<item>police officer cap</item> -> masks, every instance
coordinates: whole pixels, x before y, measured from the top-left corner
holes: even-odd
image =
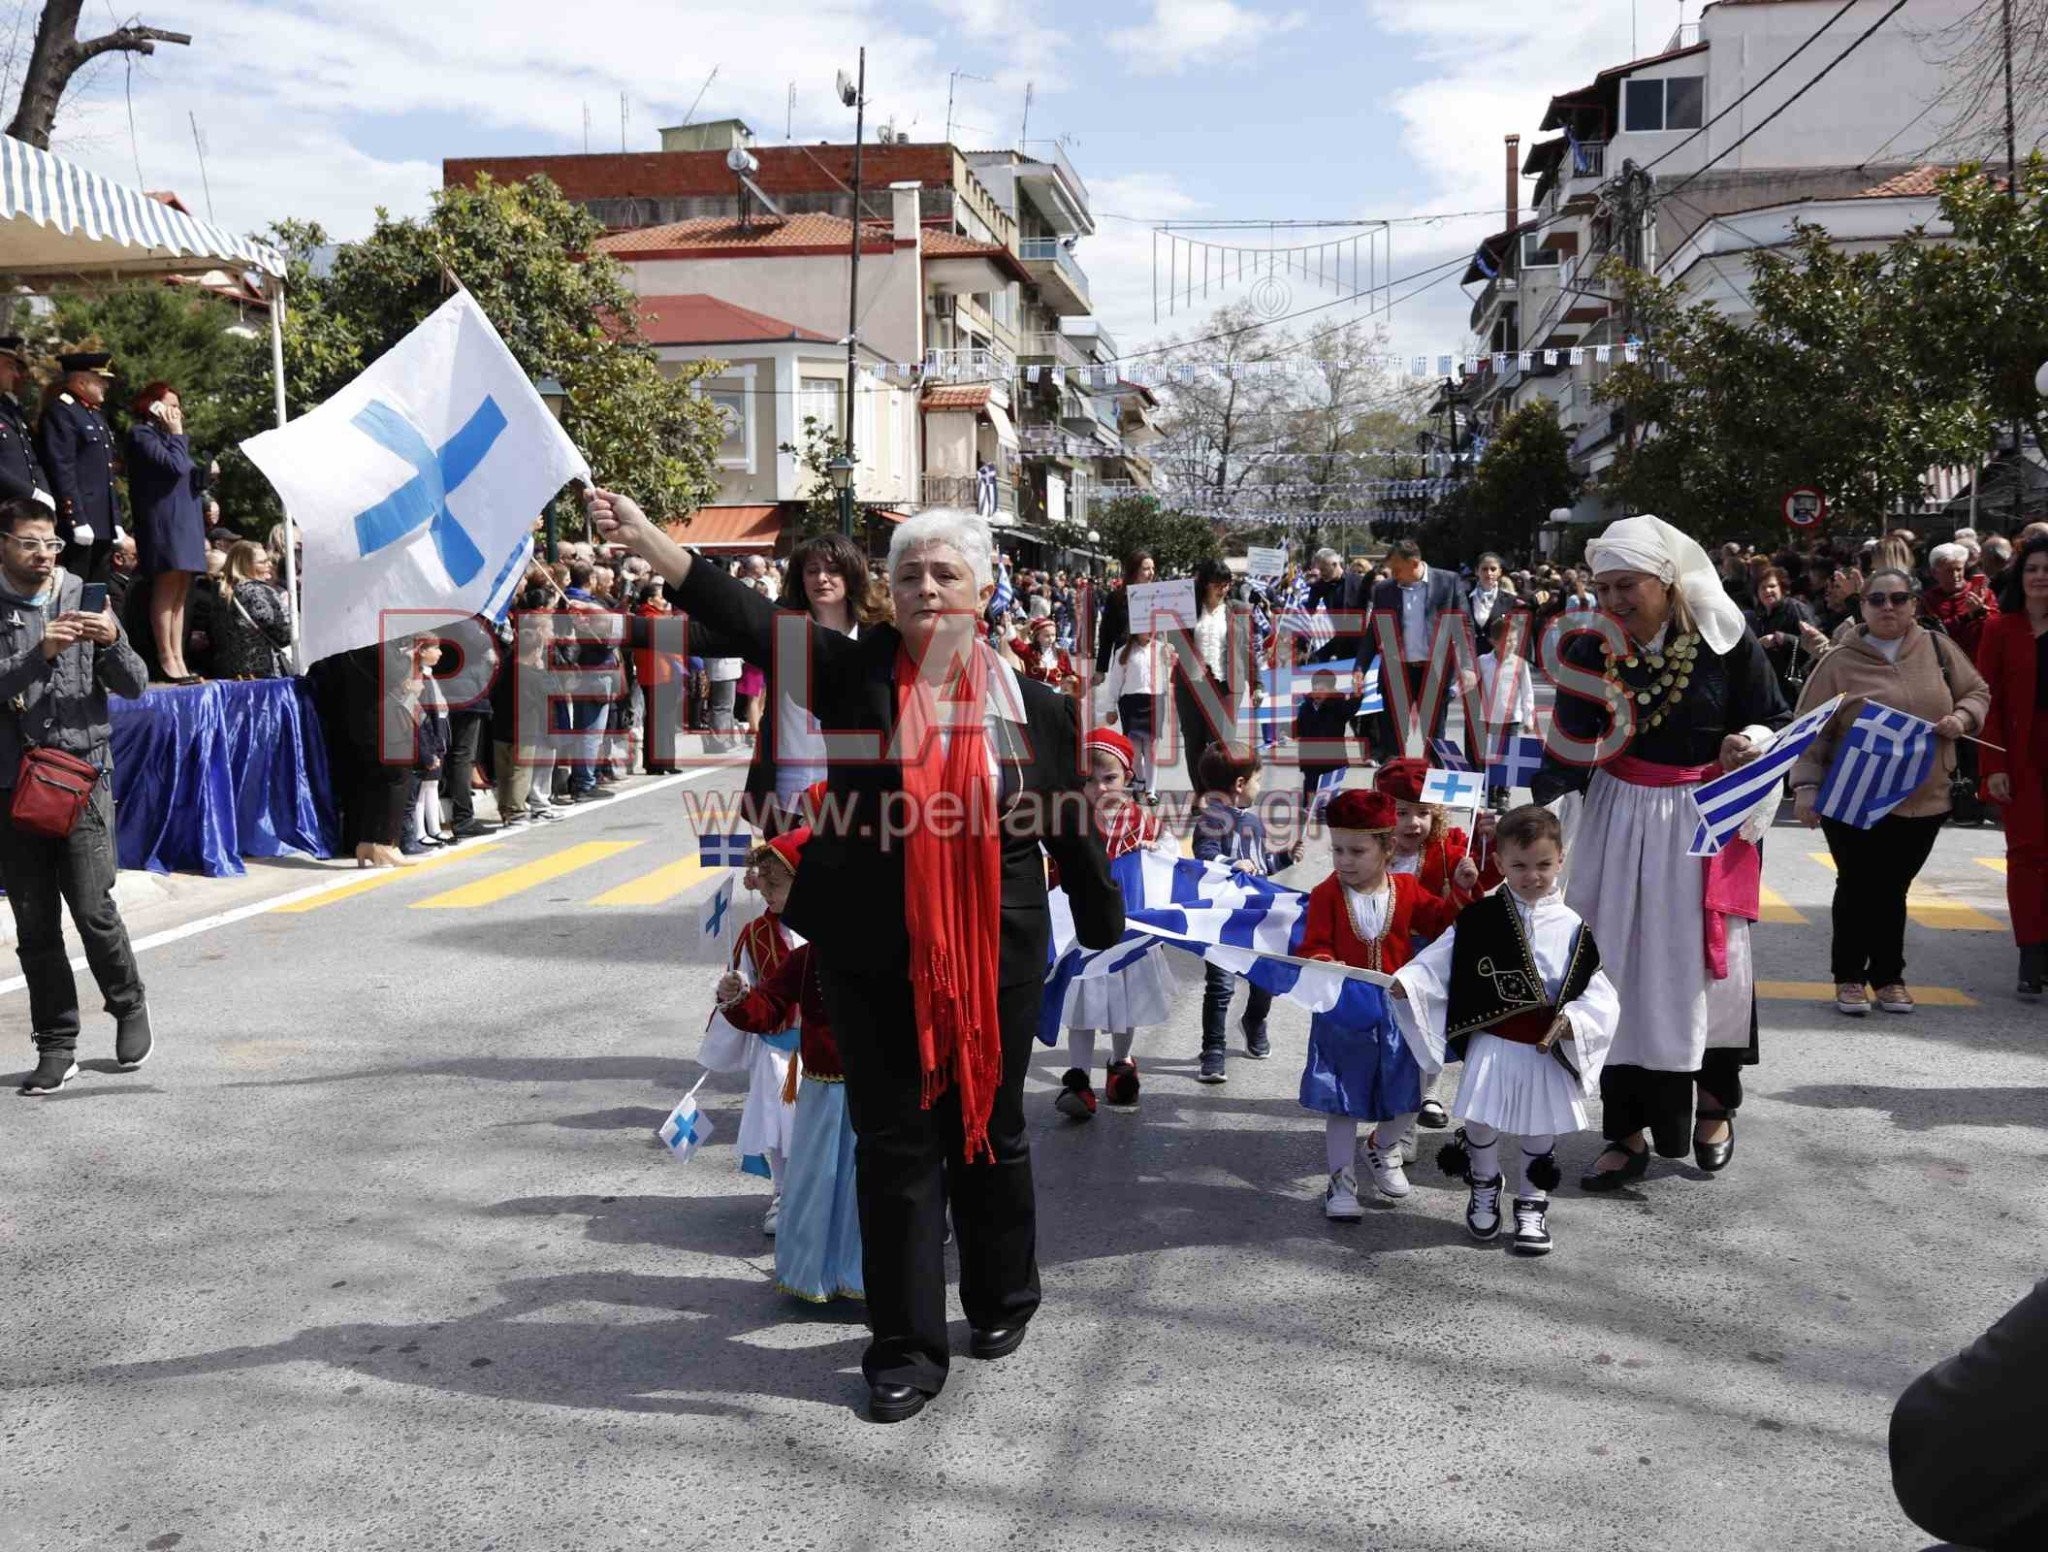
[[[24,341],[19,334],[0,335],[0,355],[10,356],[26,368],[29,364]]]
[[[58,360],[61,371],[66,375],[77,373],[91,373],[112,378],[115,374],[110,368],[112,356],[105,352],[82,352],[59,355]]]

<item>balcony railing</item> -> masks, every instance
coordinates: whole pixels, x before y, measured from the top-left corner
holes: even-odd
[[[1604,179],[1606,142],[1602,141],[1580,142],[1567,150],[1567,170],[1569,181],[1590,180]]]
[[[1054,266],[1078,296],[1085,301],[1089,296],[1089,284],[1087,276],[1061,238],[1030,238],[1019,243],[1020,256],[1025,263],[1050,263]]]
[[[1055,365],[1078,370],[1089,365],[1087,357],[1071,337],[1055,332],[1029,332],[1022,336],[1020,342],[1020,359],[1033,363],[1048,361]]]
[[[1670,52],[1690,47],[1700,41],[1701,26],[1698,22],[1678,24],[1667,44],[1665,52]]]
[[[932,350],[927,353],[924,368],[926,379],[947,382],[1006,382],[1015,375],[1016,361],[1007,351],[991,345]]]
[[[983,483],[977,475],[945,475],[925,474],[921,480],[922,506],[943,506],[977,510]],[[997,497],[997,511],[1012,515],[1018,512],[1018,494],[1016,481],[999,477],[994,481]]]

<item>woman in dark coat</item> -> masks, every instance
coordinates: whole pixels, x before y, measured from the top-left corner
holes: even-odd
[[[126,464],[137,545],[139,574],[148,580],[150,617],[160,676],[175,684],[197,684],[184,659],[185,605],[192,577],[206,573],[206,542],[201,497],[206,481],[205,471],[194,461],[185,432],[179,395],[169,384],[160,381],[149,384],[131,405],[135,419],[128,435]]]
[[[888,572],[896,621],[847,636],[813,622],[800,631],[813,668],[803,697],[824,730],[843,735],[826,749],[826,791],[783,916],[807,940],[842,1056],[854,1134],[870,1343],[863,1360],[872,1418],[889,1423],[912,1415],[942,1388],[949,1368],[944,1237],[950,1204],[972,1355],[995,1360],[1016,1350],[1039,1303],[1029,1137],[1022,1102],[1051,944],[1045,854],[1056,860],[1082,946],[1114,945],[1125,930],[1122,902],[1081,794],[1077,704],[1020,676],[974,635],[994,586],[988,525],[971,513],[931,509],[894,531]],[[674,588],[677,604],[760,662],[773,658],[782,610],[712,565],[700,565],[624,497],[593,491],[586,500],[601,534],[645,556]]]
[[[275,583],[271,558],[265,547],[244,539],[231,547],[219,586],[218,603],[212,615],[210,668],[215,679],[276,678],[282,671],[280,655],[291,646],[291,619],[285,595]]]

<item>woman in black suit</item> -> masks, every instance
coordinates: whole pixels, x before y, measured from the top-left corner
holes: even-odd
[[[735,644],[810,707],[827,736],[827,792],[783,916],[809,942],[844,1063],[856,1156],[870,1343],[863,1360],[872,1417],[888,1423],[913,1415],[942,1388],[948,1367],[943,1239],[950,1200],[973,1356],[997,1359],[1017,1349],[1039,1301],[1033,1188],[1021,1092],[1037,1023],[1050,944],[1043,853],[1056,860],[1082,945],[1102,949],[1121,938],[1124,910],[1082,795],[1076,703],[1014,673],[979,638],[975,626],[994,588],[988,526],[969,512],[930,510],[896,527],[887,568],[896,620],[851,638],[802,619],[691,556],[624,497],[592,491],[586,502],[600,533],[646,557],[671,584],[677,606]]]

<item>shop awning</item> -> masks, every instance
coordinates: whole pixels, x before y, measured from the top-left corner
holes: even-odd
[[[996,434],[999,445],[1014,452],[1019,450],[1020,444],[1016,430],[1005,409],[991,398],[984,408],[984,412]]]
[[[703,551],[725,553],[770,553],[775,548],[782,526],[778,507],[774,505],[731,505],[701,507],[688,522],[665,525],[670,534],[681,542]]]
[[[0,137],[0,273],[13,279],[48,276],[103,276],[140,277],[254,269],[280,279],[286,271],[284,255],[264,243],[237,237],[145,193],[117,183],[12,137]]]

